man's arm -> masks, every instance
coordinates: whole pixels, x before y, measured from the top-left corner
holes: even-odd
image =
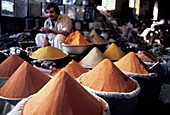
[[[40,30],[42,32],[47,33],[60,34],[65,35],[63,36],[68,36],[69,34],[69,32],[61,30],[58,31],[58,30],[51,29],[42,27]]]
[[[62,29],[61,30],[53,29],[49,29],[48,25],[49,25],[50,22],[47,20],[45,23],[46,26],[43,27],[39,30],[42,32],[46,33],[61,34],[65,36],[68,36],[70,33],[72,27],[72,23],[71,19],[67,16],[66,16],[62,18],[60,22],[57,23],[61,26],[62,26]]]

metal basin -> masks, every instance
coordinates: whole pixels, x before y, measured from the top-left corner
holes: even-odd
[[[81,54],[85,52],[86,51],[91,48],[92,44],[88,45],[76,45],[78,46],[65,44],[60,44],[60,48],[64,51],[68,52],[70,54]]]

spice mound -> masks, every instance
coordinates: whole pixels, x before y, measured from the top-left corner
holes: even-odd
[[[34,59],[51,60],[53,60],[63,58],[67,56],[68,54],[64,52],[58,48],[51,46],[47,46],[45,47],[39,48],[39,49],[32,53],[30,57]]]
[[[94,67],[104,59],[106,58],[104,54],[96,47],[95,47],[81,60],[80,60],[79,64],[85,68],[93,68]]]
[[[76,78],[80,76],[82,74],[88,72],[88,70],[80,65],[80,64],[73,60],[71,61],[63,68],[59,70],[56,70],[52,71],[51,75],[54,76],[60,71],[66,71],[71,77]]]
[[[114,63],[120,70],[133,73],[142,74],[149,74],[149,67],[145,64],[143,63],[141,59],[137,57],[137,56],[134,52],[130,52],[127,54],[119,60],[118,61]]]
[[[102,115],[102,106],[100,102],[95,98],[86,90],[74,79],[66,72],[62,72],[58,74],[53,78],[38,92],[27,101],[24,106],[23,113],[24,115],[28,115],[32,114],[39,115],[39,114],[44,115],[54,115],[58,114],[63,115]]]
[[[88,73],[84,74],[80,77],[80,84],[81,84],[88,87],[98,91],[113,92],[130,92],[137,88],[137,84],[131,79],[128,77],[122,72],[108,59],[105,59],[97,65],[90,71]]]
[[[137,56],[144,62],[148,62],[155,63],[159,61],[160,60],[148,52],[144,51],[142,51],[138,53]]]
[[[11,76],[18,68],[24,61],[24,60],[17,55],[15,54],[10,55],[6,60],[4,60],[0,65],[0,77],[9,77],[7,78],[11,77]]]
[[[90,39],[91,43],[96,44],[106,44],[106,43],[98,34],[95,30],[94,28],[90,33],[89,36],[89,41]]]
[[[122,58],[125,54],[115,43],[112,43],[106,50],[104,53],[105,56],[111,60],[118,60]]]
[[[73,32],[68,36],[64,42],[65,44],[77,46],[82,45],[90,45],[90,44],[82,35],[79,31],[74,31],[76,32]]]
[[[28,62],[24,61],[14,73],[5,83],[0,89],[0,94],[2,97],[9,98],[25,98],[35,93],[41,89],[51,78],[42,72],[35,68],[30,64]]]

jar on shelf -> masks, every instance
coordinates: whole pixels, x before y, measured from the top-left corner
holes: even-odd
[[[77,20],[74,22],[75,30],[81,30],[81,22],[78,20]]]

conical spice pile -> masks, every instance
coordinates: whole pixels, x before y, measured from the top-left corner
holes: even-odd
[[[149,74],[148,66],[141,61],[141,59],[137,57],[137,56],[134,52],[130,52],[127,54],[119,60],[118,61],[114,63],[120,70],[133,73],[140,74]]]
[[[89,36],[89,41],[90,39],[91,43],[96,44],[105,44],[106,42],[99,36],[95,30],[94,28],[90,33]]]
[[[48,46],[40,48],[31,54],[31,57],[37,59],[50,60],[63,58],[67,56],[68,55],[61,50],[61,49],[51,46]]]
[[[102,115],[102,107],[100,103],[86,90],[75,80],[67,74],[68,73],[63,71],[58,74],[53,78],[37,93],[27,101],[24,107],[23,112],[24,115],[34,115],[32,114],[39,115]]]
[[[112,43],[106,50],[104,53],[105,56],[111,60],[118,60],[122,58],[125,54],[115,43]]]
[[[96,47],[94,47],[83,59],[78,63],[85,68],[93,68],[94,67],[99,63],[106,58],[104,54]]]
[[[71,60],[65,67],[59,70],[56,70],[52,71],[51,75],[54,76],[56,76],[54,75],[60,71],[66,71],[71,77],[76,78],[80,76],[82,74],[88,72],[88,70],[87,69],[83,67],[78,63],[74,60]]]
[[[0,94],[2,97],[9,98],[25,98],[35,93],[43,87],[51,78],[42,72],[35,68],[30,64],[25,61],[20,65],[20,66],[14,73],[6,82],[0,89]]]
[[[82,45],[89,45],[90,44],[82,35],[79,31],[74,31],[76,32],[73,32],[68,36],[64,42],[65,44],[77,46]]]
[[[159,61],[160,61],[160,60],[148,52],[146,51],[139,51],[141,52],[137,53],[137,56],[144,62],[148,62],[155,63]]]
[[[18,68],[24,61],[24,60],[17,55],[16,54],[12,54],[14,55],[11,55],[5,60],[0,64],[0,77],[8,77],[9,78]]]
[[[137,88],[137,84],[131,79],[128,77],[123,73],[108,59],[105,59],[97,65],[90,71],[87,74],[83,74],[80,78],[80,84],[81,84],[90,88],[98,91],[113,92],[130,92],[136,89]]]

